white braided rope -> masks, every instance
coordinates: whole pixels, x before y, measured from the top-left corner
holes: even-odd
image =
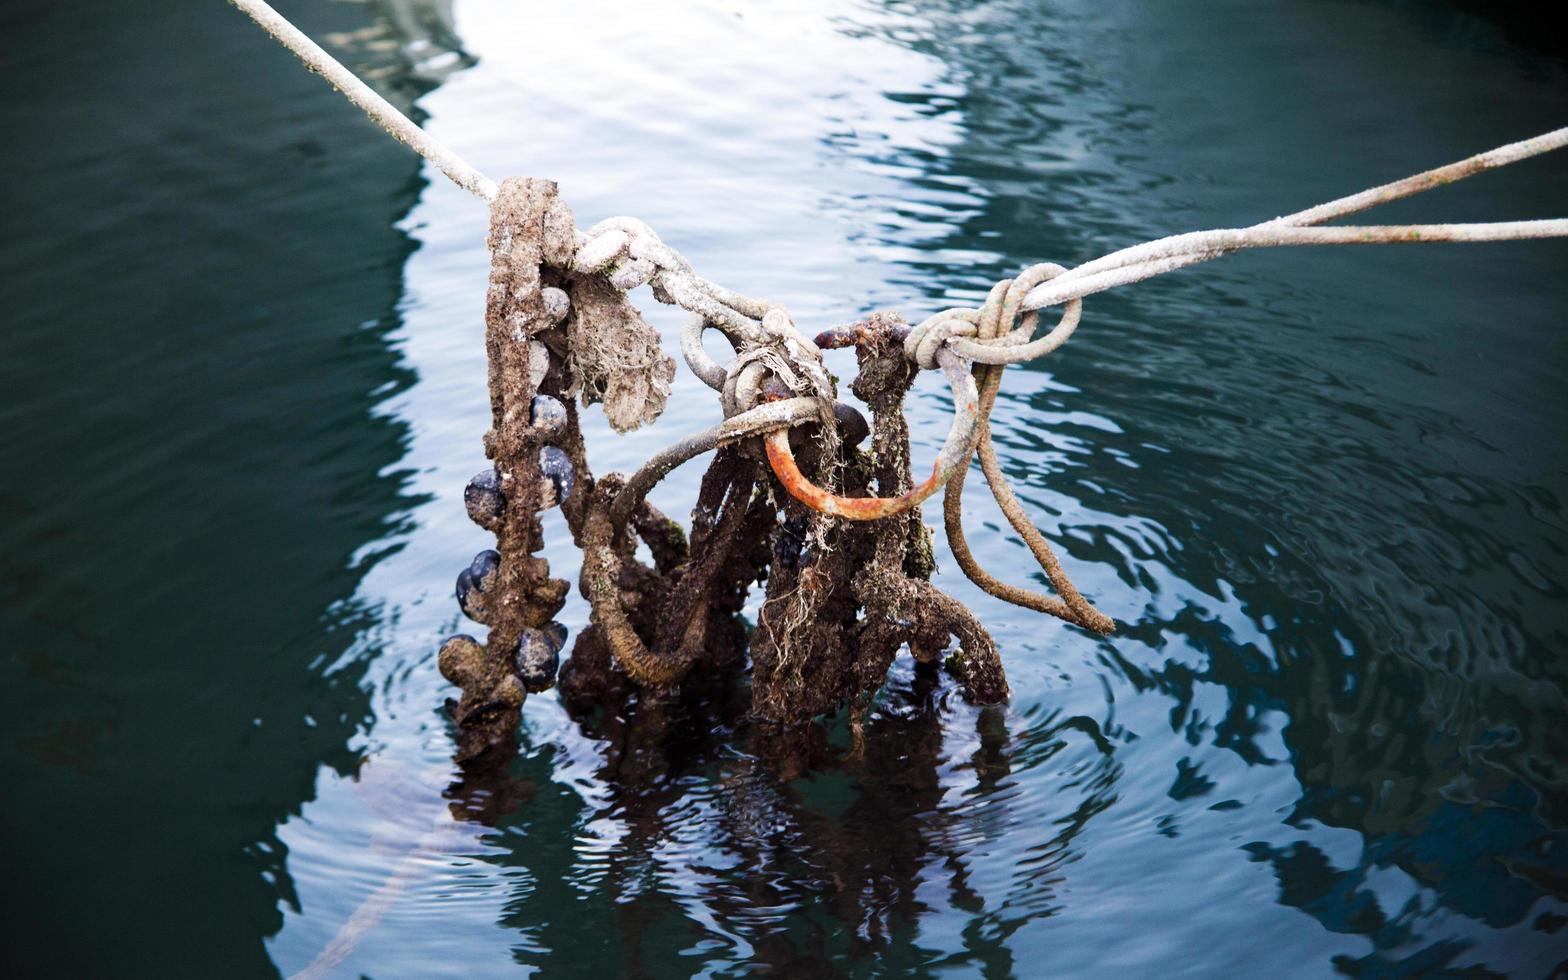
[[[1568,218],[1488,223],[1385,226],[1311,227],[1568,145],[1568,126],[1247,228],[1200,231],[1163,238],[1116,251],[1041,282],[1025,296],[1020,309],[1025,312],[1077,301],[1090,295],[1245,249],[1281,246],[1495,241],[1568,236]],[[658,299],[680,306],[728,335],[742,353],[781,341],[780,331],[763,328],[771,310],[788,322],[781,309],[702,279],[680,253],[663,242],[644,221],[615,216],[579,233],[573,265],[578,272],[600,272],[621,291],[651,284]],[[262,0],[229,0],[382,127],[431,162],[458,185],[488,202],[495,200],[498,185],[420,128]],[[1046,336],[1032,340],[1033,317],[1004,335],[987,341],[973,340],[978,310],[947,310],[928,318],[912,331],[905,350],[922,368],[937,367],[936,350],[946,344],[965,359],[988,364],[1016,363],[1046,355],[1068,340],[1079,319],[1072,308]],[[820,362],[820,353],[790,322],[782,338],[791,363]],[[743,365],[732,365],[727,377],[731,383]]]
[[[1119,250],[1070,270],[1030,290],[1021,306],[1026,312],[1054,306],[1248,248],[1348,244],[1400,244],[1446,242],[1486,242],[1568,236],[1568,219],[1545,219],[1510,222],[1424,225],[1312,227],[1557,149],[1568,146],[1568,126],[1535,137],[1502,146],[1471,157],[1246,228],[1202,231],[1170,236]],[[1067,339],[1054,332],[1034,342],[1016,332],[987,342],[956,340],[953,345],[961,355],[984,364],[1017,363],[1046,355]],[[917,333],[951,318],[949,310],[920,324]]]

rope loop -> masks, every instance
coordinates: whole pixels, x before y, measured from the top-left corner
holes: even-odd
[[[914,327],[904,341],[905,356],[923,370],[933,370],[938,368],[937,352],[952,337],[973,337],[977,333],[980,311],[966,308],[953,308],[933,315]]]

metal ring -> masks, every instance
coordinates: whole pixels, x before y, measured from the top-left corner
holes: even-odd
[[[947,483],[956,469],[967,464],[974,450],[979,433],[978,393],[968,364],[944,346],[938,351],[937,359],[952,388],[955,405],[955,418],[929,478],[899,496],[852,498],[832,493],[815,485],[801,472],[790,448],[787,430],[776,430],[764,436],[764,444],[772,470],[792,496],[818,512],[852,520],[868,521],[906,512],[916,507]]]

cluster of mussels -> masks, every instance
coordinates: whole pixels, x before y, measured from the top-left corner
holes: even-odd
[[[554,619],[540,628],[525,626],[518,635],[515,648],[497,653],[511,661],[517,682],[530,694],[548,689],[553,683],[569,630]],[[455,593],[463,614],[480,625],[493,626],[493,610],[503,601],[499,593],[501,554],[489,548],[480,552],[457,576]],[[482,528],[498,531],[506,514],[501,474],[493,467],[473,476],[464,490],[464,502],[469,517]],[[555,445],[544,445],[538,452],[538,501],[541,511],[552,509],[571,495],[575,478],[573,465],[565,451]],[[484,647],[470,635],[457,634],[444,641],[438,661],[443,676],[463,688],[481,676],[485,655]],[[567,431],[568,415],[562,401],[550,395],[538,395],[532,399],[530,418],[533,429],[544,439],[560,438]],[[503,678],[506,694],[512,686]]]

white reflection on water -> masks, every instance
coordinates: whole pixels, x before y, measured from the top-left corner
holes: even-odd
[[[613,214],[636,214],[689,257],[704,275],[787,305],[808,330],[852,317],[889,294],[899,248],[938,237],[975,199],[958,183],[945,193],[923,192],[917,217],[886,206],[905,199],[904,178],[919,171],[900,157],[938,153],[959,138],[960,118],[885,99],[883,90],[944,91],[944,64],[873,36],[850,37],[836,27],[840,5],[558,3],[523,12],[515,3],[469,1],[456,7],[456,33],[477,64],[421,100],[430,130],[491,176],[551,176],[583,226]],[[410,425],[408,494],[432,498],[414,509],[413,529],[371,547],[402,546],[367,573],[356,601],[383,610],[382,627],[360,643],[355,656],[373,656],[377,720],[364,741],[371,758],[356,784],[323,773],[317,799],[281,831],[300,903],[270,947],[285,973],[309,963],[364,901],[380,914],[343,969],[375,972],[381,963],[413,976],[439,973],[458,962],[481,972],[506,966],[518,936],[495,925],[527,892],[526,885],[488,865],[438,853],[403,857],[414,846],[477,854],[487,848],[482,828],[460,827],[430,839],[432,827],[451,824],[440,793],[450,779],[449,745],[438,707],[449,692],[433,667],[439,637],[460,628],[450,584],[458,569],[491,540],[463,516],[461,487],[484,463],[478,439],[488,425],[482,338],[486,214],[480,204],[436,175],[403,226],[420,247],[407,262],[398,349],[420,380],[381,407]],[[669,410],[653,431],[617,438],[594,409],[584,417],[596,471],[630,468],[660,445],[719,418],[711,394],[682,369]],[[585,814],[605,803],[590,772],[599,755],[548,695],[531,697],[524,714],[535,745],[556,745],[555,776],[581,793]],[[607,817],[584,825],[578,885],[593,885],[598,853],[615,848],[615,822]],[[577,556],[556,514],[545,525],[554,573],[576,580]],[[661,486],[656,502],[681,515],[693,497],[698,465]],[[675,350],[678,321],[643,292],[637,299]],[[586,622],[586,607],[574,590],[561,618],[575,634]],[[401,878],[390,896],[383,884],[394,873]],[[419,873],[393,871],[416,860]]]

